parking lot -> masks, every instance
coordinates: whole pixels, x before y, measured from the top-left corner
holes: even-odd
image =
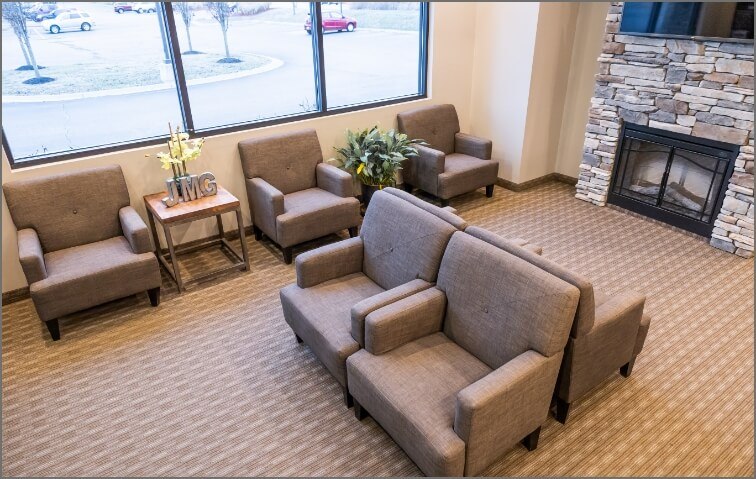
[[[273,15],[233,16],[228,33],[231,56],[258,55],[277,60],[278,68],[242,77],[215,81],[190,86],[190,101],[196,128],[207,128],[298,113],[314,109],[315,97],[311,37],[303,31],[306,9],[300,7],[298,15],[289,17],[282,10]],[[150,87],[140,91],[103,88],[100,84],[96,90],[108,90],[105,96],[59,100],[52,97],[27,96],[23,101],[3,95],[3,125],[15,158],[161,135],[168,121],[178,125],[181,117],[175,89]],[[153,65],[157,76],[163,62],[163,44],[156,14],[116,13],[107,4],[86,4],[86,10],[95,17],[97,24],[90,32],[68,32],[55,35],[47,33],[37,24],[30,23],[32,45],[39,64],[46,67],[41,73],[54,77],[56,68],[75,66],[83,94],[92,91],[89,75],[95,66],[109,65],[117,72],[120,83],[129,84],[129,65]],[[329,105],[337,106],[413,93],[417,90],[418,31],[358,27],[354,33],[326,33],[324,42]],[[220,26],[207,15],[197,14],[191,26],[192,48],[208,55],[222,55],[224,50]],[[18,40],[4,24],[2,66],[4,75],[24,63]],[[182,52],[188,49],[183,22],[176,18]],[[291,12],[291,3],[276,5]],[[46,131],[44,139],[37,134],[40,130]]]

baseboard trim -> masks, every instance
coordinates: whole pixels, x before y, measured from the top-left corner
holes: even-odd
[[[520,192],[551,181],[557,181],[573,185],[577,184],[577,179],[557,172],[555,172],[521,183],[517,183],[501,178],[497,178],[497,185],[515,192]]]
[[[2,304],[10,304],[30,298],[30,291],[28,286],[2,293]],[[217,235],[192,240],[185,243],[181,243],[181,247],[192,247],[217,238]],[[236,229],[230,231],[226,231],[224,236],[229,240],[238,238],[238,230]],[[247,226],[244,228],[246,237],[253,234],[252,226]],[[165,254],[169,253],[167,248],[161,248],[161,252]]]

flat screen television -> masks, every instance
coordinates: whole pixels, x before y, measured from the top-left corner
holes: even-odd
[[[754,41],[754,2],[625,2],[619,32],[628,34],[670,37],[728,39],[735,41]]]

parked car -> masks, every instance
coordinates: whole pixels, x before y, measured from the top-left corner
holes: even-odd
[[[357,26],[357,20],[353,18],[345,16],[338,12],[322,12],[322,26],[323,32],[334,31],[344,31],[353,32]],[[305,31],[310,35],[312,32],[312,23],[309,13],[304,26]]]
[[[42,23],[43,28],[52,34],[56,34],[62,31],[73,31],[77,30],[88,31],[94,26],[96,25],[95,19],[88,13],[79,11],[71,11],[69,12],[62,13],[53,19],[44,20]]]
[[[138,13],[156,13],[156,4],[153,2],[138,2],[134,3],[132,9]]]
[[[24,11],[27,18],[34,21],[42,21],[36,19],[42,15],[46,15],[53,11],[58,7],[56,2],[39,2],[32,4],[29,8]]]
[[[122,13],[129,11],[133,11],[134,2],[114,2],[113,6],[114,12],[121,14]]]
[[[38,14],[34,21],[41,22],[45,20],[53,19],[64,13],[73,11],[77,11],[77,8],[59,8],[44,14]]]

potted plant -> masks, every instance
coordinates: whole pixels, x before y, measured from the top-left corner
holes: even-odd
[[[425,145],[425,141],[414,139],[409,139],[406,134],[399,133],[394,130],[382,131],[376,125],[371,128],[355,132],[348,130],[346,136],[347,146],[335,149],[341,156],[342,168],[356,176],[361,183],[363,203],[367,206],[374,192],[386,187],[395,185],[396,172],[402,168],[402,163],[410,157],[417,156],[418,152],[414,145]]]
[[[160,152],[155,155],[161,162],[163,170],[172,170],[174,182],[179,186],[182,177],[188,177],[187,162],[196,159],[200,156],[204,142],[204,138],[190,139],[188,134],[180,131],[178,126],[174,132],[169,123],[169,131],[170,137],[167,143],[168,147],[168,152]],[[181,193],[181,188],[179,187],[177,192]]]

